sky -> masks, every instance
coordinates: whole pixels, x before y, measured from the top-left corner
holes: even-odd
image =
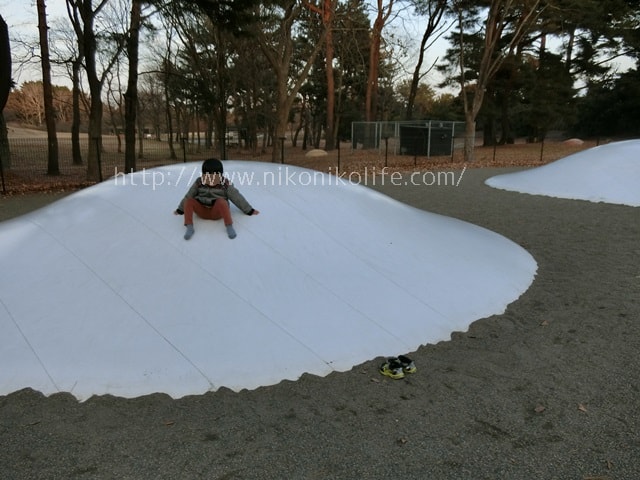
[[[37,26],[37,10],[35,0],[0,0],[0,10],[5,21],[8,25],[10,30],[20,28],[31,28],[35,29]],[[66,4],[65,0],[47,0],[46,5],[47,11],[50,17],[62,16],[66,16]]]
[[[14,81],[19,85],[26,81],[41,80],[42,76],[39,65],[21,66],[15,60],[17,53],[25,53],[19,42],[13,40],[18,37],[25,41],[32,41],[38,38],[38,29],[37,9],[35,0],[0,0],[0,12],[8,26],[13,59],[12,72]],[[46,4],[49,20],[56,18],[66,18],[66,0],[47,0]],[[53,81],[57,84],[71,84],[66,78],[55,76],[55,72],[51,72],[54,76]]]

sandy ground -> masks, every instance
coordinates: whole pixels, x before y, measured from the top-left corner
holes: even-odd
[[[401,380],[390,380],[376,372],[382,358],[321,378],[305,375],[299,381],[237,393],[227,390],[175,400],[160,394],[128,400],[109,396],[94,397],[81,404],[67,393],[46,397],[28,389],[0,398],[0,477],[7,479],[178,479],[527,479],[616,480],[640,478],[640,225],[638,208],[549,198],[490,189],[482,181],[507,169],[467,169],[458,186],[384,185],[371,186],[416,207],[466,220],[502,234],[529,249],[540,267],[532,287],[503,314],[479,320],[466,332],[453,333],[451,340],[410,352],[419,372]],[[0,199],[0,215],[5,218],[53,199],[43,195]],[[466,291],[459,291],[460,302],[464,302]]]

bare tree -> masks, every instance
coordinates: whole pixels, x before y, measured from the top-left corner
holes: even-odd
[[[80,139],[80,133],[83,113],[88,112],[88,99],[81,89],[81,75],[83,60],[75,33],[66,18],[56,19],[49,30],[50,44],[52,56],[52,62],[64,66],[72,85],[69,96],[65,96],[68,100],[68,107],[71,116],[63,121],[70,123],[71,132],[72,160],[73,165],[82,165],[82,157]]]
[[[461,74],[460,81],[466,122],[465,127],[464,158],[466,162],[472,162],[474,158],[476,119],[482,105],[486,89],[488,84],[503,63],[507,55],[512,53],[535,22],[537,17],[540,0],[491,0],[485,24],[484,44],[476,82],[474,86],[470,87],[466,84],[465,71],[465,62],[463,40],[463,27],[462,23],[464,3],[459,1],[454,2],[454,7],[457,11],[459,20],[460,46],[460,55],[459,62]],[[508,38],[502,37],[507,27],[511,27]],[[499,45],[500,41],[505,42],[504,48]]]
[[[374,121],[377,108],[378,83],[382,37],[382,33],[383,29],[391,15],[394,4],[394,0],[390,0],[385,6],[383,0],[376,0],[376,15],[372,29],[369,56],[369,69],[367,79],[367,83],[365,101],[365,121]]]
[[[82,151],[80,143],[80,135],[82,120],[82,114],[88,111],[89,104],[88,99],[82,90],[81,85],[81,75],[84,58],[82,46],[76,39],[74,30],[68,28],[68,24],[63,25],[61,21],[55,28],[57,38],[55,44],[59,51],[60,62],[66,65],[72,85],[71,93],[72,99],[71,139],[72,151],[72,161],[73,165],[82,165]]]
[[[152,127],[153,138],[160,140],[161,131],[166,131],[165,113],[164,94],[159,75],[143,75],[138,86],[138,112],[137,116],[141,122]]]
[[[127,38],[127,55],[129,62],[129,67],[127,89],[124,96],[125,102],[125,172],[131,172],[136,170],[135,143],[136,118],[138,98],[138,91],[137,87],[138,79],[139,47],[139,34],[141,23],[141,0],[133,0],[132,3],[129,34]]]
[[[67,86],[53,85],[53,104],[56,116],[57,126],[59,127],[61,123],[69,124],[72,120],[72,92]]]
[[[170,152],[169,157],[173,160],[177,159],[177,155],[174,143],[174,136],[175,132],[174,123],[175,120],[172,108],[173,100],[171,96],[171,87],[174,77],[176,48],[175,48],[177,32],[176,19],[171,9],[167,9],[162,11],[160,18],[162,25],[161,31],[164,32],[164,42],[157,41],[157,45],[150,45],[151,54],[155,62],[158,66],[158,71],[152,76],[148,76],[144,77],[153,85],[152,91],[157,92],[158,96],[162,98],[162,105],[161,109],[165,119],[168,146]],[[158,116],[154,121],[157,125],[161,114],[158,111]]]
[[[110,72],[105,78],[106,88],[106,106],[112,131],[116,138],[117,142],[117,152],[122,154],[122,128],[124,124],[123,88],[121,83],[122,77],[120,70],[119,65],[116,65],[114,72]]]
[[[417,62],[411,80],[407,101],[405,117],[408,121],[412,119],[415,102],[419,87],[420,81],[426,73],[422,73],[422,68],[426,51],[438,37],[437,33],[440,29],[441,24],[448,7],[448,0],[419,0],[415,5],[417,12],[428,17],[419,48]]]
[[[84,69],[86,73],[90,97],[88,134],[89,140],[87,167],[87,179],[91,181],[99,181],[102,177],[98,162],[102,143],[102,123],[103,115],[102,90],[106,74],[113,66],[124,47],[124,40],[126,36],[121,32],[101,32],[102,35],[110,35],[109,49],[100,73],[98,66],[98,36],[96,30],[96,18],[109,2],[109,0],[100,0],[94,9],[92,0],[67,0],[67,12],[73,26],[78,41],[79,57],[84,59]]]
[[[326,33],[326,29],[302,61],[302,66],[292,75],[291,67],[294,51],[293,28],[295,22],[300,15],[303,7],[302,3],[295,0],[288,0],[282,8],[275,8],[271,13],[276,24],[269,27],[258,23],[254,31],[260,47],[272,68],[276,79],[276,97],[274,133],[274,138],[272,154],[272,161],[277,161],[282,152],[280,138],[284,138],[290,112],[294,101],[302,85],[306,80],[317,55],[322,47]],[[261,16],[259,12],[255,12],[257,16]]]
[[[47,173],[50,175],[60,175],[59,160],[58,143],[56,131],[55,114],[53,103],[53,91],[51,81],[51,67],[49,49],[47,18],[45,0],[37,0],[38,23],[41,57],[43,95],[44,101],[44,110],[48,141],[48,162]]]
[[[189,15],[176,12],[172,15],[172,24],[182,46],[176,56],[175,69],[176,76],[166,87],[171,93],[174,99],[173,103],[177,113],[181,113],[177,107],[182,103],[183,121],[193,116],[195,130],[194,135],[200,135],[199,121],[200,117],[198,112],[202,112],[206,120],[205,137],[205,144],[208,148],[213,145],[213,133],[215,129],[215,142],[220,151],[220,159],[226,159],[227,106],[228,98],[227,92],[229,81],[229,66],[231,62],[229,52],[228,32],[223,30],[213,23],[210,18],[199,14]],[[184,121],[184,134],[191,128]]]
[[[334,57],[333,26],[335,15],[337,0],[321,0],[320,7],[310,3],[308,5],[311,10],[321,16],[324,28],[326,32],[325,45],[325,68],[327,88],[326,120],[325,147],[326,150],[333,150],[335,147],[336,136],[335,121],[335,82],[333,65]]]
[[[21,120],[29,125],[40,126],[43,124],[44,115],[43,90],[41,81],[30,81],[22,84],[19,89],[13,93],[9,99],[9,103]]]

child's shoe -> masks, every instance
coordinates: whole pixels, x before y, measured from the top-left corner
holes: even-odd
[[[396,357],[391,357],[385,362],[381,365],[379,370],[381,374],[389,377],[393,379],[400,379],[405,377],[401,362]]]
[[[188,240],[192,237],[194,233],[194,229],[193,225],[186,225],[186,230],[184,235],[184,239],[187,240]]]
[[[408,374],[414,373],[417,371],[417,367],[416,367],[414,362],[408,357],[404,355],[400,355],[397,360],[401,363],[403,372],[406,373],[410,373]]]

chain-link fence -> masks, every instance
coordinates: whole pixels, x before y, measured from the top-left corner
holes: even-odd
[[[372,175],[385,169],[401,171],[433,170],[463,168],[467,166],[464,156],[463,122],[434,122],[426,123],[379,122],[354,124],[354,141],[341,143],[333,150],[304,149],[289,139],[284,143],[284,153],[274,160],[269,145],[256,149],[250,149],[231,138],[223,152],[204,143],[198,136],[174,140],[172,150],[167,139],[144,138],[136,143],[136,169],[140,171],[174,163],[201,161],[207,157],[284,163],[326,172],[336,175]],[[89,142],[85,136],[80,143],[82,163],[78,165],[73,164],[72,143],[68,133],[62,133],[58,139],[59,175],[48,175],[48,143],[46,135],[41,134],[9,137],[10,158],[0,153],[2,179],[1,194],[14,194],[42,191],[72,190],[95,184],[99,179],[87,180],[87,159]],[[592,141],[576,144],[558,140],[535,144],[522,141],[507,145],[484,147],[475,143],[473,166],[509,167],[541,165],[595,145]],[[103,136],[99,159],[100,174],[103,180],[125,173],[124,143],[115,136]]]
[[[58,137],[58,173],[54,175],[48,173],[48,137],[8,138],[10,154],[8,158],[2,158],[0,162],[1,169],[2,193],[12,193],[24,191],[77,188],[89,185],[96,182],[87,180],[87,162],[89,139],[85,137],[79,141],[81,163],[73,163],[72,140],[67,133]],[[219,156],[219,151],[205,145],[197,139],[183,138],[170,143],[165,139],[161,140],[146,138],[136,141],[136,169],[146,169],[167,164],[199,160],[211,156]],[[114,136],[102,136],[97,157],[98,180],[106,179],[120,173],[125,173],[124,139]]]
[[[454,150],[463,146],[464,128],[466,123],[451,121],[426,120],[421,121],[365,122],[353,122],[352,127],[352,149],[374,149],[383,150],[394,155],[404,155],[429,157],[436,156],[448,156],[453,155]]]

